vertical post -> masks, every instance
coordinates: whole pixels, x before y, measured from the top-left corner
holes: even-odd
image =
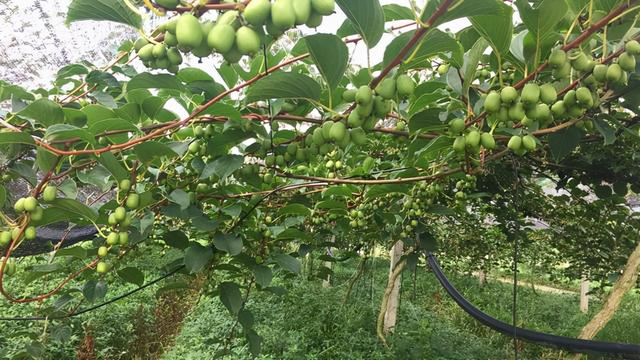
[[[331,276],[329,273],[326,278],[323,281],[323,288],[327,288],[331,287]],[[324,261],[323,265],[330,270],[332,269],[332,262],[328,261]],[[333,247],[328,247],[327,250],[327,255],[332,256],[333,251]],[[335,235],[330,239],[331,243],[335,243]]]
[[[383,328],[385,335],[393,331],[396,325],[397,316],[397,312],[399,305],[399,297],[401,282],[401,277],[397,277],[394,282],[392,290],[390,294],[386,309],[384,320],[384,326]],[[391,278],[395,268],[399,262],[402,256],[404,248],[402,241],[398,241],[393,247],[390,252],[390,264],[389,277]]]
[[[581,281],[580,292],[580,310],[583,314],[588,312],[589,304],[589,299],[588,295],[589,289],[589,282],[585,275],[582,279]]]

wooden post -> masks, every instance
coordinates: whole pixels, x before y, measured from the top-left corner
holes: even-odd
[[[327,288],[331,287],[331,276],[329,273],[324,281],[323,279],[323,288]],[[328,261],[325,261],[323,265],[327,268],[332,270],[332,262]],[[333,250],[330,246],[327,250],[327,255],[331,255]],[[333,244],[335,241],[335,236],[336,235],[332,236],[331,241]]]
[[[393,331],[396,325],[397,317],[397,312],[399,304],[399,297],[401,282],[401,277],[396,277],[388,300],[384,320],[383,332],[387,334]],[[402,256],[404,248],[402,241],[398,241],[393,247],[390,252],[390,267],[389,274],[390,280],[396,267]]]
[[[583,277],[581,282],[580,293],[580,310],[583,314],[588,312],[589,304],[589,299],[588,295],[589,289],[589,282],[587,278]]]

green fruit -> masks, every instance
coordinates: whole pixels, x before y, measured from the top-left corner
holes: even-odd
[[[593,74],[593,76],[597,82],[602,83],[606,83],[607,79],[606,75],[608,70],[608,66],[603,64],[599,64],[594,67]]]
[[[44,190],[42,197],[43,201],[47,202],[51,202],[55,200],[57,195],[57,187],[53,185],[47,185]]]
[[[367,106],[371,104],[373,100],[373,93],[370,87],[366,85],[363,85],[357,90],[355,99],[357,104],[363,106]]]
[[[164,25],[165,30],[169,32],[174,35],[175,35],[176,31],[177,23],[178,18],[173,18],[173,19],[166,23]]]
[[[346,132],[346,127],[344,123],[340,122],[335,122],[331,128],[330,131],[329,138],[336,142],[340,142],[345,138]]]
[[[528,151],[533,151],[536,149],[537,145],[535,137],[531,135],[527,135],[522,138],[522,144],[524,148]]]
[[[635,40],[631,40],[625,44],[625,51],[633,55],[640,55],[640,44],[639,42]]]
[[[3,247],[9,245],[12,239],[11,232],[9,231],[4,231],[0,233],[0,246]]]
[[[134,44],[134,49],[138,52],[145,46],[150,43],[144,38],[138,38]]]
[[[566,52],[561,49],[554,49],[551,53],[549,59],[549,63],[552,67],[557,68],[559,68],[565,64],[567,59],[567,55]]]
[[[314,11],[321,15],[327,16],[332,14],[335,10],[335,0],[311,0],[311,4],[313,8]]]
[[[569,116],[572,118],[578,118],[582,116],[585,112],[585,109],[579,106],[574,105],[574,106],[569,107],[567,111]]]
[[[180,4],[180,0],[155,0],[155,3],[163,7],[164,8],[172,10],[177,8]]]
[[[524,86],[521,96],[521,101],[525,104],[530,104],[528,105],[534,104],[538,102],[540,98],[540,89],[538,85],[534,83],[529,83]]]
[[[442,64],[438,66],[437,71],[439,75],[443,76],[447,74],[449,70],[449,64]]]
[[[172,48],[167,51],[167,58],[172,65],[178,65],[182,64],[183,60],[182,56],[178,50],[174,48]]]
[[[350,136],[350,132],[346,131],[346,127],[344,127],[345,131],[344,136],[340,141],[336,140],[336,144],[342,149],[344,149],[349,145],[351,141]]]
[[[131,193],[127,198],[126,203],[126,207],[130,209],[136,209],[139,207],[140,203],[140,198],[138,194],[134,193]]]
[[[381,81],[375,89],[377,94],[383,98],[387,100],[395,98],[396,92],[396,81],[391,78],[386,78]]]
[[[30,219],[33,221],[38,221],[42,220],[44,214],[44,210],[40,207],[37,207],[31,214]]]
[[[311,5],[311,0],[293,0],[292,4],[293,8],[296,18],[296,24],[301,25],[307,23],[311,15],[312,10]]]
[[[374,100],[374,112],[377,117],[384,118],[391,112],[392,108],[392,102],[389,100],[384,100],[383,98],[379,97],[375,97]]]
[[[465,151],[466,143],[465,137],[463,136],[458,136],[454,141],[453,145],[452,147],[455,152],[461,153]]]
[[[363,145],[367,143],[367,137],[365,131],[361,128],[355,128],[350,131],[350,137],[354,144],[359,145]]]
[[[307,22],[306,21],[306,26],[310,28],[315,28],[319,27],[322,23],[323,19],[323,16],[314,11],[312,11],[310,16]]]
[[[112,232],[107,236],[106,243],[109,245],[117,245],[119,240],[119,236],[117,232]]]
[[[505,122],[509,121],[508,108],[504,107],[502,107],[498,113],[496,117],[500,122]]]
[[[205,58],[211,55],[212,51],[208,44],[208,41],[206,41],[208,34],[206,38],[205,36],[205,40],[197,47],[191,50],[191,53],[195,56],[199,58]],[[170,65],[170,64],[167,58],[167,66]]]
[[[129,243],[129,234],[126,232],[120,232],[118,235],[118,241],[119,245],[125,246],[126,245]]]
[[[635,72],[636,68],[636,60],[634,56],[627,52],[623,52],[618,59],[618,63],[622,70],[629,72]]]
[[[143,61],[149,61],[153,59],[154,57],[153,52],[154,48],[154,44],[148,44],[144,46],[138,51],[138,54],[139,58]]]
[[[233,64],[238,63],[242,58],[243,54],[238,50],[236,46],[233,46],[232,49],[227,52],[222,54],[224,58],[228,63]]]
[[[239,23],[238,18],[239,16],[239,12],[235,10],[231,10],[223,13],[218,17],[216,21],[216,25],[230,25],[234,27],[234,29],[238,27],[239,27]]]
[[[576,90],[576,99],[579,104],[585,107],[591,107],[593,104],[593,98],[589,89],[585,87],[581,87]]]
[[[519,122],[526,116],[523,104],[518,102],[514,104],[509,108],[508,113],[510,121]]]
[[[540,101],[546,104],[553,104],[557,99],[557,92],[555,88],[551,85],[549,84],[543,84],[540,88]]]
[[[98,256],[101,257],[106,257],[108,254],[108,248],[104,246],[101,246],[98,250]]]
[[[591,61],[586,54],[579,50],[575,50],[577,51],[572,51],[570,55],[572,67],[577,71],[586,72],[590,70],[590,65]]]
[[[356,96],[357,90],[353,89],[348,89],[343,92],[342,97],[343,101],[348,102],[354,102]]]
[[[519,151],[521,149],[522,145],[522,139],[521,137],[516,135],[511,137],[508,143],[508,148],[515,152]]]
[[[479,147],[481,139],[481,136],[479,132],[475,130],[474,130],[465,135],[465,140],[466,146],[472,149],[475,149]]]
[[[16,241],[20,238],[21,234],[21,229],[20,227],[17,227],[13,228],[11,233],[12,239],[12,240]]]
[[[102,262],[98,262],[96,266],[96,269],[97,273],[102,274],[106,273],[109,269],[109,267],[106,263]]]
[[[357,111],[352,111],[347,120],[347,124],[351,127],[353,128],[360,127],[362,126],[364,122],[363,118],[359,115]]]
[[[491,113],[495,113],[499,111],[501,107],[501,97],[499,93],[495,91],[491,91],[487,96],[484,103],[484,108],[486,112]]]
[[[502,102],[508,104],[510,104],[517,100],[518,96],[518,92],[517,91],[514,87],[509,86],[504,88],[503,88],[500,93],[500,97]]]
[[[4,271],[4,275],[5,273],[7,276],[11,276],[15,274],[16,272],[17,267],[15,262],[13,259],[9,259],[6,264]]]
[[[319,146],[323,145],[326,141],[323,135],[323,128],[319,127],[313,131],[312,138],[314,144],[318,146]]]
[[[166,47],[174,47],[178,45],[177,37],[173,34],[167,31],[164,35],[164,43]]]
[[[494,138],[492,134],[486,132],[481,134],[481,143],[482,147],[486,149],[491,150],[495,149],[496,145],[495,139]]]
[[[252,0],[246,7],[244,10],[243,15],[246,21],[250,24],[257,27],[263,26],[268,18],[270,14],[271,8],[271,4],[269,0]]]
[[[566,63],[558,68],[553,70],[552,74],[554,78],[559,79],[563,79],[568,78],[571,72],[571,66],[567,61]]]
[[[296,22],[296,16],[293,7],[292,0],[275,0],[272,6],[271,11],[271,20],[276,28],[283,30],[289,29],[295,26]]]
[[[251,55],[256,53],[260,50],[261,46],[261,42],[260,35],[251,28],[243,26],[236,31],[236,45],[239,51],[243,54]]]
[[[25,198],[23,204],[24,211],[28,212],[32,212],[37,208],[38,204],[38,202],[35,197],[30,197],[32,196]]]
[[[553,104],[551,108],[551,112],[553,113],[554,117],[559,117],[563,116],[566,112],[566,108],[564,102],[565,101],[560,100]]]
[[[451,134],[457,135],[461,133],[465,130],[465,123],[464,119],[458,118],[459,119],[454,119],[449,122],[449,130]]]
[[[570,107],[573,105],[575,105],[577,101],[576,96],[576,91],[574,90],[569,90],[565,95],[563,99],[565,106]]]
[[[361,105],[357,105],[355,109],[355,110],[361,118],[365,118],[369,117],[372,113],[374,109],[374,101],[372,101],[372,102],[368,104],[363,106]]]
[[[163,43],[159,43],[154,45],[153,50],[152,52],[154,57],[158,59],[166,56],[166,48],[164,44]]]
[[[414,93],[416,85],[415,81],[409,76],[405,74],[401,74],[396,80],[396,85],[397,91],[399,96],[404,98],[409,97]]]
[[[120,191],[126,192],[130,191],[132,185],[130,180],[128,179],[124,179],[119,182],[119,186],[118,187]]]
[[[551,112],[549,107],[547,104],[543,104],[541,103],[542,104],[537,104],[534,109],[534,113],[535,115],[531,117],[532,119],[544,122],[551,119]]]
[[[119,207],[115,209],[114,213],[115,219],[118,223],[123,221],[125,219],[126,215],[126,209],[123,207]]]
[[[334,122],[332,121],[325,121],[322,125],[322,135],[325,140],[331,140],[331,135],[330,137],[331,130],[333,126]]]
[[[24,238],[27,240],[33,240],[36,238],[37,234],[36,228],[32,226],[30,226],[26,228],[24,232]]]
[[[176,35],[179,45],[187,49],[193,49],[199,47],[203,41],[203,34],[201,25],[198,19],[190,13],[186,13],[181,15],[177,22],[176,29]]]

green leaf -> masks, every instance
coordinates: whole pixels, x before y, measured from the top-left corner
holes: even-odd
[[[408,194],[410,188],[408,185],[400,184],[386,184],[382,185],[375,185],[370,187],[366,194],[366,198],[371,199],[380,197],[388,194],[397,193],[404,194]]]
[[[92,303],[99,299],[101,299],[105,297],[107,290],[107,286],[105,282],[101,281],[93,280],[89,280],[83,287],[82,291],[83,295],[88,302]]]
[[[190,197],[188,193],[181,189],[174,189],[168,197],[168,199],[177,204],[180,205],[181,210],[184,210],[188,208],[190,204]]]
[[[515,4],[519,10],[519,14],[526,27],[532,34],[537,41],[538,45],[547,37],[554,32],[556,26],[565,16],[568,10],[568,6],[565,0],[542,0],[536,8],[532,8],[527,0],[516,0]]]
[[[274,99],[299,99],[301,98],[313,100],[318,100],[321,95],[321,88],[319,84],[311,78],[305,75],[291,72],[275,72],[257,82],[247,90],[246,101],[250,103],[261,100]]]
[[[335,89],[342,79],[347,68],[349,56],[348,49],[345,43],[338,36],[331,34],[315,34],[304,38],[309,52],[320,72],[327,82],[331,89]]]
[[[185,251],[184,264],[187,270],[191,273],[197,273],[203,270],[208,263],[213,259],[213,250],[209,247],[205,247],[197,243],[194,243]]]
[[[409,8],[395,4],[388,4],[382,6],[385,17],[385,21],[390,22],[388,21],[405,20],[414,20],[415,18],[413,11]]]
[[[118,182],[124,179],[131,178],[129,173],[116,158],[114,154],[110,152],[102,153],[98,158],[98,162],[106,168],[115,178]]]
[[[242,307],[243,301],[239,286],[237,284],[229,282],[224,282],[219,285],[220,299],[224,306],[229,310],[232,315],[237,315]]]
[[[6,202],[6,190],[1,184],[0,186],[0,209],[3,208]]]
[[[213,239],[213,243],[216,248],[221,251],[227,252],[230,256],[235,256],[241,253],[243,246],[243,242],[241,238],[235,235],[231,234],[216,234]]]
[[[138,268],[132,267],[127,267],[117,271],[117,274],[124,280],[129,283],[134,284],[141,287],[144,283],[144,275]]]
[[[96,222],[98,215],[94,210],[83,204],[75,200],[66,198],[59,198],[50,203],[50,206],[78,215],[81,218]]]
[[[125,4],[123,0],[74,0],[69,6],[66,22],[68,26],[71,22],[87,20],[110,21],[125,24],[137,28],[142,28],[142,20],[140,16],[134,12]]]
[[[45,173],[53,169],[53,168],[56,163],[57,156],[44,148],[38,147],[36,151],[36,159],[39,169]]]
[[[426,60],[440,54],[450,53],[450,61],[454,66],[459,67],[462,65],[464,51],[461,44],[457,40],[445,33],[437,29],[433,29],[427,33],[419,43],[419,47],[416,52],[413,47],[411,52],[412,60],[408,63],[402,66],[409,69],[414,68],[423,68],[432,65]],[[383,64],[387,66],[407,44],[415,34],[415,30],[396,36],[387,47],[384,54]]]
[[[441,121],[439,116],[442,110],[437,108],[429,108],[431,109],[426,109],[412,116],[409,122],[409,129],[412,134],[420,130],[424,131],[428,131],[440,129],[444,129],[447,125]]]
[[[485,15],[468,17],[470,21],[481,36],[485,38],[491,45],[497,54],[506,53],[509,49],[511,43],[513,32],[513,21],[512,17],[513,13],[513,9],[509,6],[505,4],[502,4],[500,12],[492,15]]]
[[[603,143],[606,145],[610,145],[616,142],[616,131],[614,127],[613,127],[605,120],[609,115],[605,116],[605,114],[601,114],[602,116],[593,119],[594,124],[596,128],[604,138],[605,142]]]
[[[185,249],[189,247],[189,240],[185,234],[181,231],[178,230],[174,231],[170,231],[164,235],[164,240],[167,245],[176,248],[181,249]]]
[[[0,134],[0,145],[11,144],[18,144],[35,145],[35,141],[33,139],[29,134],[22,132],[4,132]]]
[[[336,2],[351,22],[354,28],[362,37],[369,48],[375,47],[381,39],[384,32],[384,12],[378,0],[360,0],[356,1],[350,0],[337,0]]]
[[[218,158],[214,161],[206,165],[201,174],[200,179],[205,179],[211,177],[212,175],[216,175],[223,179],[227,177],[232,173],[242,167],[244,163],[244,157],[240,155],[225,155]]]
[[[477,70],[479,64],[486,49],[489,45],[489,42],[484,38],[479,38],[473,46],[467,53],[465,56],[464,71],[463,70],[464,78],[462,87],[462,91],[465,96],[469,99],[469,88],[471,84],[475,78],[475,74]]]
[[[295,258],[290,255],[282,253],[273,255],[273,259],[280,267],[293,273],[300,273],[301,269],[301,265],[299,260]]]
[[[45,137],[48,141],[55,140],[63,140],[75,138],[78,138],[89,144],[95,143],[95,139],[93,135],[85,129],[79,128],[75,126],[67,124],[56,124],[48,127],[45,133]]]
[[[94,135],[98,135],[103,133],[107,131],[120,131],[139,132],[139,129],[135,126],[129,121],[119,118],[113,118],[111,119],[106,119],[94,122],[89,128],[88,131]]]
[[[178,156],[171,148],[164,144],[159,142],[153,141],[147,141],[136,146],[134,149],[139,158],[143,162],[149,162],[157,158],[166,156],[170,158]]]
[[[186,90],[183,84],[176,76],[167,74],[159,74],[141,73],[130,80],[127,86],[127,91],[131,91],[137,89],[167,89],[181,91]]]
[[[311,211],[307,206],[300,204],[294,203],[286,206],[280,209],[278,212],[279,215],[290,215],[307,216],[311,215]]]
[[[34,120],[47,127],[55,124],[64,123],[64,113],[61,106],[55,102],[45,98],[41,98],[31,103],[18,113],[19,116]]]
[[[248,344],[250,353],[255,357],[256,357],[260,354],[261,350],[262,337],[256,333],[253,329],[249,329],[244,333]]]
[[[273,278],[273,274],[271,268],[263,265],[258,265],[253,267],[254,277],[256,282],[260,287],[265,288],[270,285]]]
[[[456,0],[448,9],[448,10],[433,23],[433,27],[457,19],[482,15],[494,15],[501,12],[504,4],[502,0]],[[443,1],[444,0],[429,0],[422,15],[422,21],[427,21],[435,12]]]
[[[571,153],[579,143],[583,134],[580,129],[574,126],[549,135],[549,146],[554,159],[558,162]]]

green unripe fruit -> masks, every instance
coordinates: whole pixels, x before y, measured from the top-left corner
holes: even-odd
[[[438,66],[437,71],[439,75],[443,76],[447,74],[449,70],[449,64],[442,64]]]
[[[507,104],[510,104],[517,100],[518,96],[518,92],[517,91],[514,87],[509,86],[504,88],[503,88],[500,93],[500,97],[501,101]]]
[[[554,117],[559,117],[563,116],[566,112],[566,108],[564,102],[565,101],[560,100],[553,104],[551,108],[551,112],[553,113]]]
[[[396,92],[396,81],[391,78],[386,78],[381,81],[375,89],[377,94],[383,98],[387,100],[395,98]]]
[[[126,192],[130,191],[132,185],[130,180],[128,179],[124,179],[120,181],[118,187],[120,191]]]
[[[276,165],[280,167],[282,167],[286,165],[285,159],[283,155],[277,155],[276,158]]]
[[[298,149],[295,154],[295,157],[296,161],[301,162],[305,162],[307,157],[305,149]]]
[[[23,203],[24,211],[28,212],[32,212],[37,208],[38,204],[38,202],[35,197],[30,197],[32,196],[25,198]]]
[[[102,274],[107,273],[109,269],[109,267],[106,263],[102,262],[98,262],[96,266],[96,269],[97,273]]]
[[[358,113],[357,111],[352,111],[347,120],[347,125],[348,123],[349,127],[355,128],[360,127],[363,125],[364,121]]]
[[[396,84],[397,91],[399,96],[404,98],[412,96],[415,90],[416,84],[414,80],[410,76],[403,74],[397,77]]]
[[[0,247],[3,247],[9,245],[12,239],[11,232],[9,231],[4,231],[0,233]]]
[[[138,52],[146,45],[150,43],[144,38],[140,38],[135,41],[134,46],[135,51]]]
[[[546,104],[553,104],[557,99],[557,92],[555,88],[551,85],[549,84],[543,84],[540,88],[540,101]]]
[[[275,156],[271,155],[269,155],[265,157],[265,164],[267,167],[271,167],[275,165]]]
[[[172,48],[167,51],[167,60],[168,58],[170,64],[174,65],[178,65],[182,64],[183,60],[182,56],[178,50],[174,48]]]
[[[449,130],[451,134],[457,135],[463,132],[465,128],[465,123],[464,119],[458,118],[459,119],[454,119],[449,122]]]
[[[361,128],[355,128],[350,131],[350,137],[354,144],[359,145],[363,145],[367,143],[367,137],[365,131]]]
[[[531,135],[527,135],[522,138],[522,146],[528,151],[533,151],[536,149],[537,145],[536,138]]]
[[[312,13],[311,0],[293,0],[292,5],[296,19],[296,25],[301,25],[307,23]]]
[[[40,207],[36,207],[36,209],[31,213],[30,218],[33,221],[38,221],[42,220],[44,214],[44,210]]]
[[[36,228],[32,226],[30,226],[26,228],[24,232],[24,238],[27,240],[33,240],[36,238],[37,234]]]
[[[501,107],[501,96],[495,91],[491,91],[487,96],[485,100],[484,106],[485,110],[489,113],[495,113],[499,111]]]
[[[190,13],[186,13],[181,15],[176,24],[176,36],[180,46],[186,49],[193,49],[199,47],[203,41],[203,34],[201,25],[198,19]]]
[[[158,59],[162,58],[166,56],[166,48],[164,44],[163,43],[159,43],[154,45],[153,50],[152,52],[154,57]]]
[[[118,233],[114,232],[112,232],[107,236],[106,243],[109,245],[114,246],[112,245],[117,245],[119,240],[119,236]]]
[[[496,117],[500,122],[505,122],[509,121],[508,108],[504,107],[502,107],[498,113]]]
[[[639,42],[635,40],[631,40],[625,44],[625,51],[633,55],[640,55],[640,44]]]
[[[163,7],[164,8],[172,10],[177,8],[180,4],[180,0],[155,0],[155,3]]]
[[[325,140],[331,140],[331,136],[330,135],[332,127],[334,123],[333,121],[325,121],[322,125],[322,135]]]
[[[392,102],[389,100],[385,100],[381,97],[375,97],[374,100],[374,112],[376,116],[380,118],[384,118],[391,112],[392,108]]]
[[[535,108],[534,114],[536,114],[531,118],[542,122],[549,120],[550,120],[551,116],[550,107],[546,104],[537,104]]]
[[[271,8],[271,4],[269,0],[252,0],[246,7],[244,10],[243,15],[246,21],[250,24],[257,27],[263,26],[268,18],[270,14]]]
[[[332,14],[335,10],[335,0],[311,0],[312,7],[315,12],[321,15],[327,16]]]
[[[288,153],[292,156],[294,156],[298,150],[298,144],[294,143],[292,143],[287,146],[287,153]]]
[[[251,55],[259,51],[261,46],[261,42],[260,35],[252,29],[246,26],[243,26],[237,30],[236,35],[236,45],[239,51],[243,54]]]
[[[319,27],[322,24],[323,20],[323,16],[314,11],[312,11],[308,20],[305,25],[310,28],[315,28]]]
[[[608,80],[607,79],[606,75],[608,70],[608,66],[603,64],[599,64],[594,67],[593,74],[593,76],[597,82],[602,83],[606,82]]]
[[[12,240],[16,241],[20,238],[21,234],[21,228],[17,227],[15,227],[14,229],[13,227],[11,234]]]
[[[554,49],[551,53],[549,59],[549,63],[552,67],[557,68],[561,67],[562,66],[566,63],[567,57],[567,56],[566,52],[561,49]]]
[[[165,30],[169,32],[174,35],[175,35],[176,31],[177,23],[178,18],[173,18],[173,19],[164,24],[164,26]]]
[[[479,147],[481,139],[481,136],[479,132],[474,130],[475,131],[470,131],[465,137],[466,146],[472,149],[475,149]]]
[[[115,219],[118,223],[124,220],[126,216],[126,209],[123,207],[119,207],[115,209],[114,213]]]
[[[348,89],[343,92],[342,97],[343,101],[348,102],[354,102],[356,97],[357,90],[353,89]]]
[[[328,169],[332,169],[336,166],[335,165],[334,161],[330,160],[326,162],[325,167]]]
[[[15,262],[13,259],[9,259],[6,264],[4,271],[4,274],[8,275],[6,276],[11,276],[15,274],[17,269],[17,267]]]
[[[345,134],[341,141],[336,141],[336,143],[341,149],[345,149],[351,142],[350,136],[350,132],[349,132],[345,130]],[[346,130],[346,127],[345,128]]]
[[[521,96],[521,101],[525,104],[534,104],[538,102],[540,98],[540,89],[538,85],[534,83],[529,83],[524,86]]]
[[[591,64],[591,60],[582,52],[578,50],[571,52],[570,56],[572,59],[571,64],[574,69],[578,71],[585,72],[589,71],[590,69]]]
[[[239,16],[239,12],[235,10],[231,10],[225,12],[219,16],[216,22],[216,25],[230,25],[234,27],[234,29],[238,27],[239,27],[239,22],[237,21]]]
[[[140,198],[138,194],[134,193],[131,193],[127,198],[126,203],[126,207],[130,209],[136,209],[139,207],[140,203]]]
[[[166,47],[174,47],[178,45],[177,37],[173,34],[167,31],[164,35],[164,43]]]
[[[119,245],[126,246],[129,242],[129,234],[126,232],[120,232],[118,235],[118,241]]]
[[[512,151],[517,152],[521,149],[522,145],[522,139],[521,137],[516,135],[517,136],[512,136],[509,141],[507,147],[512,150]]]
[[[108,248],[104,246],[100,246],[98,250],[98,256],[102,258],[102,257],[106,257],[108,254]]]
[[[372,101],[372,102],[366,105],[357,105],[355,110],[361,118],[365,118],[369,117],[372,113],[374,109],[374,102],[376,101]]]
[[[108,216],[108,224],[112,226],[119,224],[115,217],[115,213],[114,215],[113,213]]]
[[[564,103],[566,107],[570,107],[576,104],[577,102],[576,95],[576,91],[574,90],[569,90],[565,95],[563,99]]]
[[[607,81],[615,83],[621,80],[622,78],[622,69],[620,65],[614,63],[609,66],[606,75]]]
[[[199,58],[205,58],[211,55],[212,51],[213,50],[209,47],[207,39],[209,35],[205,35],[203,42],[197,47],[193,48],[190,52],[195,56]],[[166,59],[167,64],[167,68],[170,64],[168,60],[168,59]]]
[[[367,106],[371,104],[373,100],[373,93],[371,89],[368,85],[363,85],[357,90],[355,99],[357,104],[363,106]]]
[[[461,153],[465,151],[466,143],[465,137],[463,136],[458,136],[454,141],[453,145],[452,147],[455,152]]]
[[[143,61],[151,61],[154,57],[153,52],[154,48],[154,44],[148,44],[144,46],[138,51],[138,54],[139,58]]]
[[[346,127],[344,123],[340,122],[335,122],[337,123],[334,123],[330,130],[330,139],[334,140],[336,142],[341,142],[344,138],[346,134]]]
[[[200,147],[200,142],[196,140],[196,141],[191,142],[188,147],[189,154],[190,153],[195,154],[199,153],[201,146]]]
[[[591,107],[589,106],[593,104],[593,99],[591,93],[589,89],[585,87],[581,87],[576,90],[576,99],[579,104],[584,106],[585,107]]]
[[[629,72],[635,72],[636,68],[636,60],[634,56],[629,53],[625,52],[618,57],[618,63],[622,69],[623,70]]]
[[[496,145],[495,139],[494,138],[492,134],[486,132],[481,134],[481,146],[486,149],[491,150],[495,149]]]
[[[568,115],[572,118],[578,118],[582,116],[585,112],[585,109],[579,106],[575,105],[570,107],[569,107],[567,111],[568,111]]]
[[[509,108],[508,113],[510,121],[519,122],[526,116],[523,104],[518,102],[514,104]]]
[[[571,66],[567,61],[566,63],[558,68],[554,69],[552,73],[552,76],[557,79],[563,79],[568,78],[571,72]]]
[[[271,10],[271,20],[274,26],[282,30],[290,29],[295,26],[296,22],[296,16],[293,7],[292,0],[276,0],[273,4]]]
[[[225,53],[222,54],[224,58],[228,63],[233,64],[238,63],[242,58],[243,54],[238,51],[237,47],[233,46],[232,49]]]
[[[323,135],[323,128],[318,127],[313,131],[312,138],[314,144],[318,146],[319,146],[323,145],[326,141]]]

